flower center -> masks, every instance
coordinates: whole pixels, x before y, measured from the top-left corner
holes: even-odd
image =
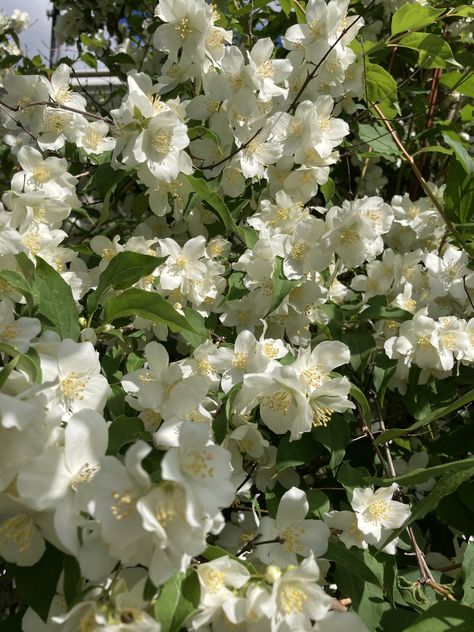
[[[225,587],[224,581],[224,577],[223,573],[214,569],[206,568],[202,568],[201,576],[207,590],[212,593],[217,593]]]
[[[52,175],[51,171],[44,163],[35,168],[33,172],[32,177],[36,184],[43,184],[51,179]]]
[[[30,545],[33,532],[33,525],[31,517],[26,514],[18,514],[6,520],[0,527],[0,546],[13,542],[17,547],[20,553],[22,553],[27,550]]]
[[[174,28],[179,37],[184,40],[186,36],[190,34],[192,32],[192,28],[190,26],[188,18],[184,17],[182,19],[177,22],[174,26]]]
[[[121,520],[128,517],[135,511],[136,498],[130,491],[126,490],[123,492],[118,492],[116,491],[112,492],[112,498],[114,499],[115,503],[111,505],[111,513],[117,520]]]
[[[162,130],[157,134],[153,137],[151,143],[153,148],[160,153],[166,154],[170,151],[171,145],[171,140],[172,136],[171,132],[166,131]]]
[[[302,612],[305,601],[307,601],[308,597],[301,589],[294,585],[288,584],[283,587],[280,591],[279,598],[281,609],[287,614],[296,614]]]
[[[88,382],[88,378],[84,373],[80,373],[73,371],[65,378],[61,381],[60,386],[62,392],[66,400],[78,399],[82,401],[83,397],[82,393],[86,387]]]
[[[61,86],[57,91],[55,97],[56,102],[62,104],[66,103],[71,100],[71,92],[69,88],[65,86]]]
[[[99,464],[90,465],[89,463],[85,463],[74,477],[71,482],[72,489],[76,491],[79,485],[86,482],[90,481],[96,473],[100,468]]]
[[[288,389],[281,389],[271,394],[263,396],[261,399],[261,404],[269,409],[274,412],[278,412],[287,415],[293,399],[291,393]]]
[[[342,245],[347,246],[354,245],[360,242],[360,238],[359,233],[353,229],[347,229],[340,232],[340,241]]]
[[[248,354],[244,352],[237,352],[234,356],[232,363],[233,366],[238,369],[243,369],[246,367],[248,358]]]
[[[300,538],[305,532],[304,528],[300,527],[289,527],[282,531],[280,536],[284,541],[283,546],[288,552],[293,553],[303,554],[304,548],[303,544],[301,542]]]
[[[183,465],[183,469],[187,472],[201,479],[209,478],[214,476],[214,467],[212,467],[213,460],[212,453],[208,450],[201,451],[203,452],[195,451],[191,452],[187,457]]]
[[[389,509],[389,505],[387,501],[383,500],[378,500],[371,503],[367,508],[366,512],[369,518],[373,522],[378,522],[388,517]]]

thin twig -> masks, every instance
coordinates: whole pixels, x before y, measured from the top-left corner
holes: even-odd
[[[442,206],[428,185],[428,184],[419,170],[412,156],[407,150],[399,138],[395,130],[377,105],[373,106],[384,125],[391,135],[395,143],[400,150],[403,156],[410,166],[421,186],[442,218],[451,233],[462,248],[468,255],[472,255],[471,249],[463,237],[455,227],[447,216]]]

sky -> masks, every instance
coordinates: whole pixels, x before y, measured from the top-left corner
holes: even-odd
[[[48,0],[0,0],[0,12],[11,15],[15,9],[19,9],[28,13],[30,17],[30,27],[20,35],[23,46],[29,56],[33,56],[39,52],[48,61],[50,52],[51,26],[51,20],[46,16],[51,4]]]

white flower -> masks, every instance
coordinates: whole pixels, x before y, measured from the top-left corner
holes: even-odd
[[[357,519],[357,513],[350,511],[344,510],[342,511],[332,511],[324,515],[324,520],[329,527],[338,531],[338,536],[348,549],[355,545],[358,548],[365,549],[368,547],[368,543],[365,538],[365,534],[359,529]]]
[[[24,354],[29,349],[32,339],[39,335],[41,328],[40,322],[37,318],[21,317],[15,320],[13,305],[10,301],[0,301],[0,341],[9,344]]]
[[[259,545],[257,540],[255,553],[260,560],[265,563],[275,563],[282,567],[297,563],[297,555],[307,557],[312,553],[316,557],[323,556],[327,549],[329,534],[329,528],[320,520],[304,520],[309,509],[309,505],[305,492],[293,486],[281,498],[275,519],[266,516],[262,518],[259,529],[262,541],[281,539],[282,543],[263,544]]]
[[[401,527],[410,516],[410,509],[406,504],[392,500],[392,496],[398,489],[398,485],[394,483],[388,487],[383,487],[378,489],[374,492],[373,488],[354,488],[351,504],[353,509],[357,515],[357,526],[365,535],[371,535],[380,543],[383,528],[388,529],[395,529]]]
[[[44,382],[52,382],[46,393],[52,405],[60,407],[67,416],[86,408],[101,412],[111,391],[106,378],[100,374],[100,368],[99,355],[95,350],[92,344],[88,342],[78,343],[68,339],[55,345],[48,354],[40,353],[41,365]]]
[[[197,555],[205,549],[206,545],[205,539],[207,531],[212,529],[212,521],[208,520],[199,526],[192,525],[187,521],[186,516],[191,511],[186,508],[190,502],[183,487],[170,482],[166,482],[151,490],[137,502],[137,510],[142,518],[143,528],[154,535],[155,545],[149,568],[150,576],[155,585],[159,586],[169,579],[176,571],[185,571],[190,562],[193,555]]]
[[[180,441],[179,446],[169,449],[161,463],[162,479],[181,483],[185,488],[192,502],[187,518],[190,523],[197,526],[201,523],[203,514],[208,514],[212,517],[216,515],[220,509],[229,505],[234,498],[235,489],[230,480],[231,473],[230,460],[230,453],[221,447],[213,444],[209,438],[209,428],[199,424],[188,423],[181,426]]]
[[[312,412],[301,386],[296,370],[291,366],[274,365],[264,373],[254,373],[245,375],[241,391],[237,394],[234,404],[235,410],[248,412],[258,405],[260,406],[260,415],[264,423],[274,432],[278,434],[283,434],[290,430],[290,437],[292,441],[300,438],[301,434],[310,430],[312,426]]]
[[[297,568],[290,568],[276,580],[273,586],[272,596],[275,604],[275,611],[273,618],[276,624],[283,621],[293,630],[306,630],[311,620],[322,620],[328,613],[332,600],[317,583],[320,574],[319,569],[313,557],[306,558]]]
[[[100,468],[100,460],[105,454],[108,441],[107,423],[96,411],[84,409],[71,417],[68,422],[64,434],[64,447],[53,445],[22,469],[17,480],[17,488],[20,496],[30,507],[41,510],[55,508],[54,525],[57,535],[64,546],[75,555],[79,552],[79,543],[77,537],[77,526],[80,521],[80,511],[86,507],[80,500],[85,491],[82,487],[85,483],[90,483]]]
[[[173,290],[179,288],[183,294],[187,294],[190,290],[190,286],[192,282],[199,281],[205,278],[207,274],[207,269],[205,263],[201,260],[205,255],[206,240],[203,236],[199,236],[187,241],[182,248],[172,238],[159,239],[161,255],[168,257],[160,271],[160,283],[162,288],[166,290]]]
[[[60,105],[63,105],[82,110],[86,110],[87,101],[83,96],[71,91],[69,86],[70,80],[71,68],[65,64],[60,64],[51,76],[49,91],[51,99]]]

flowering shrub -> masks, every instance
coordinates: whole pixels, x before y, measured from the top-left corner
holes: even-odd
[[[62,57],[53,69],[21,55],[17,34],[28,21],[19,11],[0,23],[3,192],[0,227],[0,550],[3,609],[0,630],[47,631],[289,631],[473,629],[474,621],[472,421],[469,417],[474,356],[474,273],[471,268],[474,163],[468,152],[472,119],[473,75],[468,66],[474,8],[460,3],[324,0],[208,4],[205,0],[159,0],[156,6],[126,1],[57,2],[56,41],[74,46],[78,56]],[[118,80],[101,92],[80,75],[80,63]]]

